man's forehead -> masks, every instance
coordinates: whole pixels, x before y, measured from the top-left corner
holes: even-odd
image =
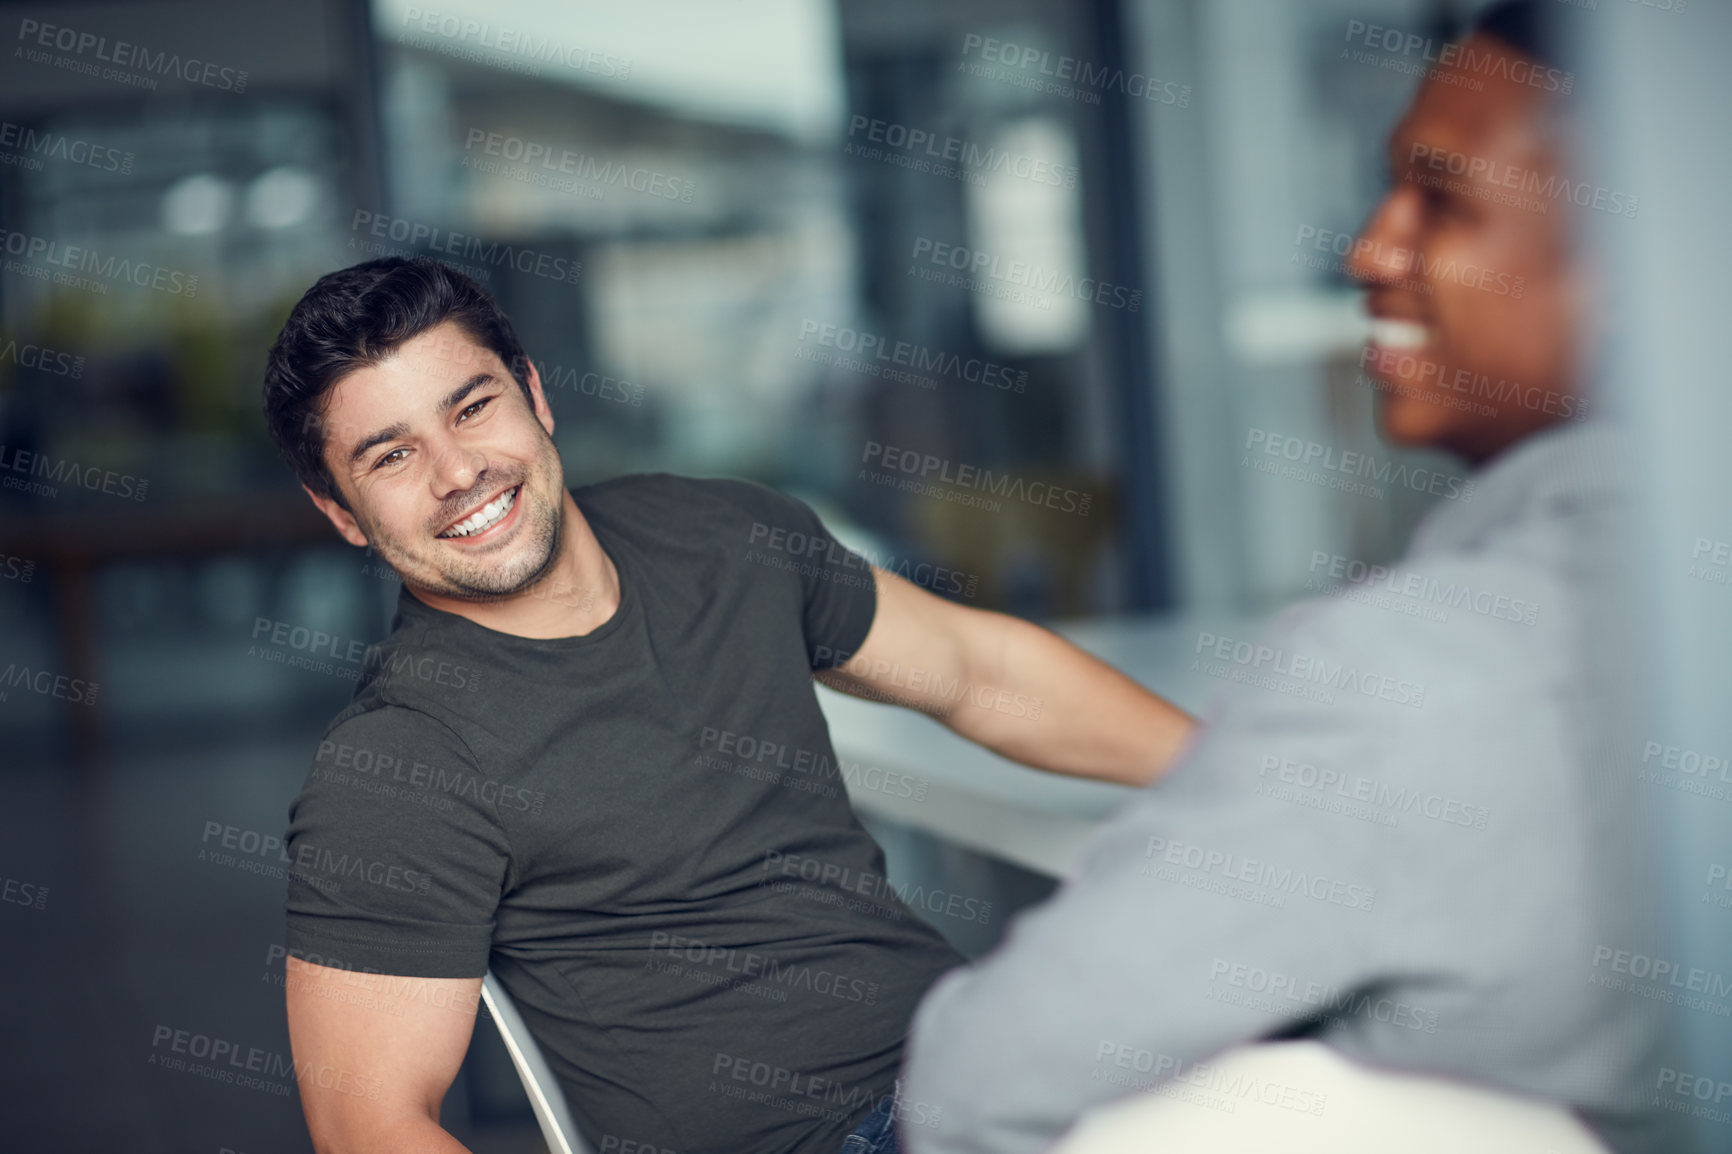
[[[432,415],[440,400],[456,386],[479,373],[507,375],[496,353],[478,342],[456,322],[446,321],[402,343],[375,363],[352,370],[333,383],[321,419],[326,453],[339,463],[362,439],[375,435],[382,426]]]
[[[1495,153],[1502,159],[1515,160],[1518,154],[1531,156],[1541,143],[1536,131],[1539,120],[1536,114],[1543,96],[1529,88],[1439,65],[1423,84],[1411,105],[1390,135],[1391,158],[1399,168],[1413,161],[1417,146],[1480,156]]]
[[[402,347],[418,344],[424,359],[429,358],[446,364],[458,366],[457,374],[465,376],[475,371],[500,367],[497,354],[476,339],[465,327],[453,320],[447,320],[420,334]]]

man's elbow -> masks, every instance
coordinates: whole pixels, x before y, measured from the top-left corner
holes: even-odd
[[[437,1119],[416,1113],[395,1113],[391,1115],[339,1108],[325,1111],[310,1108],[305,1111],[308,1129],[315,1154],[393,1154],[408,1151],[424,1154],[459,1152],[466,1149],[439,1126]]]

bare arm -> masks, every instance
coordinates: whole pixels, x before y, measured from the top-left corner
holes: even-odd
[[[1118,671],[1043,627],[1011,616],[953,604],[875,566],[878,607],[871,629],[857,653],[842,665],[815,675],[836,690],[907,706],[928,713],[958,733],[1013,760],[1052,772],[1145,786],[1163,772],[1187,742],[1197,723],[1192,717]]]
[[[439,1125],[440,1106],[463,1060],[473,1031],[482,978],[432,979],[363,973],[310,964],[292,956],[286,959],[287,1012],[292,1052],[308,1128],[317,1154],[457,1154],[468,1150]]]

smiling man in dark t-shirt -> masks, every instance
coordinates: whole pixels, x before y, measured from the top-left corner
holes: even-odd
[[[268,358],[264,400],[272,435],[312,498],[348,542],[371,546],[404,580],[392,634],[368,654],[354,700],[330,725],[288,816],[287,1013],[308,1126],[321,1150],[462,1150],[438,1125],[439,1107],[468,1046],[483,973],[496,972],[546,1052],[587,1137],[602,1149],[824,1152],[894,1150],[892,1114],[919,1125],[922,1104],[894,1098],[907,1023],[923,992],[961,957],[885,883],[883,853],[853,815],[811,681],[915,708],[1005,756],[1056,772],[1143,785],[1170,762],[1192,730],[1189,717],[1045,629],[934,597],[841,547],[806,505],[751,482],[643,474],[567,491],[540,379],[493,300],[475,283],[435,261],[386,258],[324,276],[297,304]]]

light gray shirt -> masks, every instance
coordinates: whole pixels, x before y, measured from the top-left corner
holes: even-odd
[[[1077,867],[1047,903],[1019,915],[994,953],[941,979],[920,1003],[905,1064],[904,1107],[941,1123],[902,1126],[903,1145],[914,1154],[1021,1153],[1045,1149],[1088,1107],[1191,1075],[1198,1063],[1238,1043],[1281,1035],[1316,1035],[1350,1057],[1375,1065],[1457,1076],[1569,1104],[1617,1150],[1660,1149],[1665,1121],[1641,1106],[1661,1060],[1653,997],[1631,990],[1615,961],[1643,944],[1627,894],[1640,858],[1641,820],[1605,745],[1589,615],[1596,574],[1581,541],[1599,530],[1617,496],[1608,430],[1554,425],[1505,452],[1427,514],[1401,562],[1283,610],[1260,637],[1198,637],[1196,660],[1227,681],[1178,764],[1097,830]],[[1294,1110],[1324,1108],[1294,1093]]]

